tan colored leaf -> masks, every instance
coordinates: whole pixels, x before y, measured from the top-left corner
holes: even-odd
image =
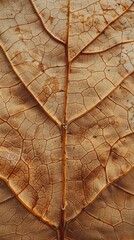
[[[0,181],[0,239],[3,240],[20,240],[31,239],[35,240],[38,239],[42,240],[47,239],[55,240],[56,238],[55,239],[56,232],[52,229],[46,225],[45,225],[27,210],[26,209],[15,197],[3,181]]]
[[[134,90],[133,86],[134,68],[134,4],[132,0],[99,0],[76,1],[72,0],[53,0],[49,1],[35,0],[0,0],[0,7],[0,132],[0,176],[1,180],[0,211],[1,219],[0,240],[9,239],[9,235],[16,240],[40,239],[53,240],[96,240],[103,239],[132,240],[134,235],[133,202],[133,187],[131,183],[133,179],[134,153]],[[29,222],[33,222],[32,227]]]
[[[99,195],[95,201],[82,210],[79,216],[75,219],[68,223],[66,233],[70,240],[71,239],[75,240],[76,239],[83,240],[93,239],[91,240],[108,239],[112,239],[114,240],[119,239],[123,240],[128,239],[133,239],[134,233],[134,188],[131,184],[131,181],[134,181],[134,169],[130,173],[125,176],[120,180],[116,182],[116,184],[111,185]]]

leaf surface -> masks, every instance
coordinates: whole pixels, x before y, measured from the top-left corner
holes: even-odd
[[[130,182],[133,181],[134,175],[134,170],[129,173],[120,180],[118,180],[115,184],[111,185],[99,195],[95,201],[84,209],[82,211],[78,217],[70,222],[67,226],[67,236],[71,239],[87,240],[88,239],[96,239],[94,240],[103,239],[126,239],[126,237],[129,239],[133,239],[134,217],[134,188],[131,188]]]
[[[0,235],[0,239],[5,240],[13,239],[18,240],[31,239],[35,240],[37,239],[44,240],[44,235],[46,240],[47,239],[55,240],[55,232],[51,228],[44,224],[39,220],[32,214],[17,200],[13,194],[9,189],[6,184],[2,181],[0,183]]]
[[[0,89],[1,93],[0,108],[0,177],[5,183],[1,182],[2,189],[1,199],[1,216],[4,208],[23,209],[19,212],[12,213],[10,221],[5,217],[5,228],[0,230],[0,239],[8,239],[7,233],[9,228],[13,224],[12,239],[45,239],[49,240],[56,239],[60,240],[113,239],[127,239],[131,240],[134,233],[133,204],[133,188],[131,184],[133,177],[134,155],[134,90],[133,86],[134,68],[134,5],[132,0],[108,1],[103,0],[81,1],[66,0],[60,1],[22,0],[0,0],[0,7]],[[18,215],[26,222],[32,221],[35,229],[37,224],[37,231],[32,228],[30,232],[22,235],[15,229],[23,229],[22,223],[16,228],[16,223],[11,223]],[[27,224],[26,229],[31,227]]]

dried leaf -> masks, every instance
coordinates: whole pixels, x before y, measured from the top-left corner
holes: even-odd
[[[116,239],[121,240],[125,239],[132,240],[134,234],[133,203],[133,187],[130,183],[133,179],[134,151],[134,90],[133,86],[134,66],[134,4],[132,0],[109,1],[103,0],[88,0],[84,1],[64,0],[43,1],[39,0],[0,0],[0,7],[0,89],[1,93],[0,104],[0,177],[5,183],[1,182],[0,209],[1,221],[0,240],[9,239],[23,240],[32,239],[61,240]],[[5,215],[5,208],[8,211]]]
[[[5,240],[15,239],[19,240],[30,239],[36,240],[37,239],[44,240],[45,238],[48,239],[55,239],[55,232],[48,226],[44,224],[39,220],[32,214],[17,200],[9,189],[3,181],[1,181],[0,184],[0,239]]]

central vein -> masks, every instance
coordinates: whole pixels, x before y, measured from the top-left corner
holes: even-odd
[[[70,67],[69,56],[68,41],[69,37],[70,19],[70,0],[68,0],[68,25],[66,43],[65,49],[66,61],[66,75],[65,92],[65,96],[64,113],[64,121],[61,125],[62,143],[62,204],[61,213],[60,230],[60,240],[64,240],[65,225],[66,217],[66,150],[67,132],[67,127],[68,123],[67,118],[67,108],[68,90],[69,79]]]

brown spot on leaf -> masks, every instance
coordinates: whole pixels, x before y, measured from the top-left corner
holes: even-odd
[[[41,71],[44,72],[45,70],[45,66],[41,61],[38,66]]]
[[[50,16],[49,19],[50,23],[53,24],[54,19],[55,18]]]
[[[16,32],[20,32],[20,27],[18,25],[15,29]]]
[[[59,91],[59,81],[56,77],[52,77],[54,78],[51,78],[51,82],[50,86],[52,90],[52,92],[56,92]]]

